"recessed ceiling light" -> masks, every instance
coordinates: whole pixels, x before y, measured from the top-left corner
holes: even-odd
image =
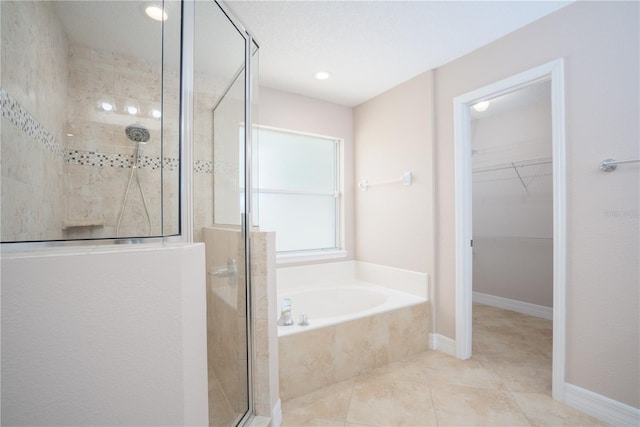
[[[149,5],[144,8],[144,10],[147,16],[157,21],[163,21],[167,19],[168,17],[167,13],[164,11],[162,7],[155,5]]]
[[[132,105],[127,107],[127,112],[132,115],[133,115],[137,114],[138,110],[138,108]]]
[[[330,78],[330,73],[325,71],[322,71],[315,74],[316,79],[321,80],[325,80],[329,78]]]
[[[161,118],[161,111],[157,109],[153,109],[151,112],[152,117],[156,118],[157,119]]]
[[[99,108],[103,110],[104,111],[112,111],[114,108],[113,104],[112,104],[108,102],[104,101],[99,104]]]
[[[482,101],[475,104],[474,104],[472,108],[476,111],[479,112],[484,112],[489,107],[490,103],[490,101],[486,100],[488,101]]]

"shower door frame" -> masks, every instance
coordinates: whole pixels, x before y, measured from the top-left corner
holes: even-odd
[[[251,242],[250,235],[252,215],[252,149],[251,151],[253,124],[252,112],[253,98],[253,47],[259,48],[259,43],[226,5],[221,0],[212,0],[244,39],[244,68],[240,69],[213,108],[212,113],[236,79],[244,73],[244,117],[245,121],[244,132],[245,171],[244,176],[245,189],[244,194],[245,213],[241,213],[241,222],[240,227],[245,245],[245,263],[247,354],[247,411],[238,421],[238,426],[244,426],[254,415],[254,363],[253,350],[254,332],[252,326],[253,320],[251,306],[252,297],[251,286]],[[181,81],[181,156],[182,162],[181,185],[181,241],[191,244],[194,240],[194,201],[193,186],[194,136],[193,121],[195,116],[193,104],[193,97],[195,65],[195,0],[182,0],[183,18]]]

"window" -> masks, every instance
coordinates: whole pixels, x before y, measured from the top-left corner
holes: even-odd
[[[340,250],[340,170],[339,165],[340,143],[337,139],[260,127],[258,149],[258,224],[262,230],[276,231],[276,249],[280,259],[284,256],[310,252],[334,252]]]

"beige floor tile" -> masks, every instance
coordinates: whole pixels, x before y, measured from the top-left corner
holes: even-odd
[[[282,408],[283,412],[314,418],[323,419],[344,421],[347,415],[354,385],[354,379],[350,379],[333,385],[328,386],[316,391],[284,402]]]
[[[389,381],[377,381],[369,379],[360,379],[355,383],[351,403],[347,417],[347,422],[359,423],[373,425],[389,425],[393,420],[393,414],[395,409],[393,403],[393,382]]]
[[[513,392],[512,395],[520,407],[534,426],[552,426],[556,427],[565,426],[577,427],[598,426],[607,426],[608,424],[582,413],[570,407],[553,400],[548,394],[542,393],[527,393]]]
[[[555,401],[550,397],[551,381],[551,322],[496,308],[474,304],[474,356],[465,362],[438,351],[425,351],[401,361],[362,373],[357,377],[290,400],[283,404],[283,427],[342,426],[346,427],[411,426],[438,426],[442,427],[465,426],[600,426],[605,424]]]
[[[414,358],[401,362],[395,362],[385,366],[368,371],[358,377],[362,379],[370,379],[375,381],[406,382],[412,382],[424,384],[428,383],[427,370],[424,364],[419,360]]]
[[[377,381],[370,378],[356,380],[353,394],[346,422],[375,426],[437,426],[428,386],[423,384],[404,382]]]
[[[508,426],[513,427],[530,425],[524,413],[506,390],[496,390],[470,387],[448,384],[432,386],[431,391],[436,415],[439,426]]]
[[[433,367],[427,368],[427,374],[430,386],[435,386],[439,384],[452,384],[473,387],[493,389],[504,389],[505,386],[501,378],[491,369],[485,366],[477,360],[469,359],[457,364],[453,366]]]
[[[329,420],[306,415],[294,414],[283,412],[283,416],[282,420],[281,427],[344,427],[344,421]]]
[[[552,360],[549,356],[518,351],[504,352],[500,356],[485,357],[481,356],[475,357],[482,365],[494,371],[501,379],[508,390],[522,392],[539,392],[551,394],[552,375],[551,371],[552,365]]]

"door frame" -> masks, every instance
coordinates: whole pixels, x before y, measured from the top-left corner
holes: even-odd
[[[455,331],[456,335],[455,348],[456,358],[467,359],[471,357],[472,349],[472,194],[472,175],[470,117],[470,107],[477,102],[493,98],[525,86],[542,79],[550,79],[551,85],[553,183],[553,308],[552,395],[555,400],[563,401],[565,384],[566,336],[566,175],[565,137],[564,62],[561,58],[453,98],[454,115],[455,212]]]

